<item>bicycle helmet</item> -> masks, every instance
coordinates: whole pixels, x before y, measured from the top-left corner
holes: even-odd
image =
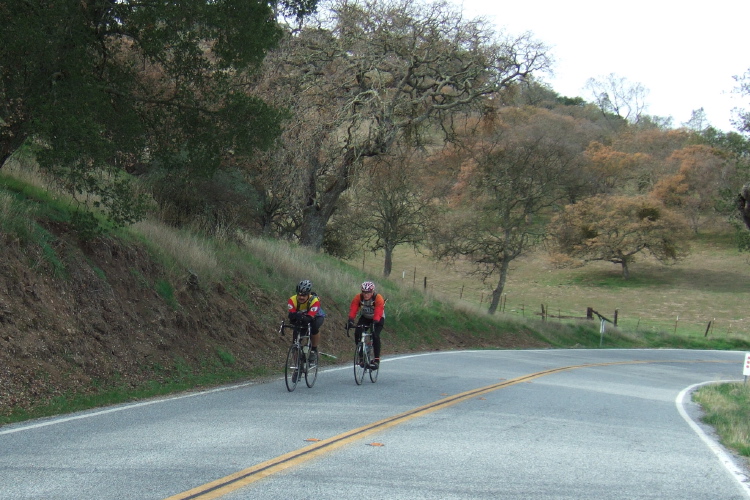
[[[313,286],[311,281],[309,280],[303,280],[301,281],[300,281],[296,288],[297,294],[310,294],[312,287]]]
[[[375,286],[373,282],[369,281],[366,281],[362,283],[361,287],[361,291],[364,292],[373,292],[375,288]]]

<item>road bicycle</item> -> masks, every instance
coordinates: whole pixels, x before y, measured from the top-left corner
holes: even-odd
[[[309,323],[305,325],[297,324],[287,324],[283,320],[279,330],[280,336],[284,336],[284,329],[291,329],[293,333],[292,343],[288,351],[285,368],[285,381],[288,392],[294,391],[300,379],[304,376],[307,387],[312,388],[317,378],[318,366],[318,361],[316,353],[312,351],[311,336],[311,327]]]
[[[377,381],[379,370],[379,366],[373,365],[374,355],[372,335],[373,324],[359,325],[356,328],[360,329],[362,333],[360,341],[356,345],[354,356],[354,377],[357,385],[361,385],[364,380],[365,373],[369,373],[369,378],[373,384]],[[348,322],[346,328],[347,337],[350,337]]]

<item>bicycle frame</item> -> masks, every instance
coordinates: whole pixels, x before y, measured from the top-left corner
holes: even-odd
[[[379,371],[379,368],[371,368],[374,358],[372,334],[373,325],[370,324],[366,325],[361,324],[355,327],[361,331],[361,337],[355,348],[354,363],[354,375],[356,384],[361,385],[364,380],[365,373],[369,373],[369,376],[372,383],[376,383]],[[349,329],[347,324],[347,336]]]
[[[293,331],[292,338],[292,342],[287,355],[287,359],[285,367],[285,380],[286,386],[289,392],[293,392],[303,373],[308,388],[312,388],[317,377],[317,372],[318,364],[316,359],[314,363],[309,363],[309,354],[312,350],[311,327],[309,323],[305,327],[299,324],[287,324],[283,320],[279,329],[280,336],[284,336],[284,329],[290,329]]]

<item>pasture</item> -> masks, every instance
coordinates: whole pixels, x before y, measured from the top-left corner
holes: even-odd
[[[750,295],[750,255],[739,252],[730,233],[699,235],[691,243],[693,252],[686,260],[667,267],[646,256],[640,256],[631,267],[631,279],[622,280],[620,265],[601,262],[591,263],[581,268],[558,269],[551,264],[542,250],[512,263],[498,315],[511,315],[541,319],[542,304],[546,308],[548,321],[560,321],[559,316],[584,318],[589,307],[612,321],[617,310],[619,328],[626,331],[678,333],[689,336],[706,336],[710,338],[735,337],[750,339],[750,313],[747,306]],[[473,269],[466,261],[450,266],[432,260],[429,256],[416,253],[409,247],[396,248],[391,280],[404,286],[423,289],[429,294],[484,312],[493,288],[497,285],[496,277],[486,283],[468,273]],[[366,253],[350,263],[367,271],[375,281],[382,278],[383,254]]]

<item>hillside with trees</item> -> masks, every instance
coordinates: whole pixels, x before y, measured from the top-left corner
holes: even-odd
[[[86,0],[74,2],[29,1],[0,3],[0,198],[4,296],[0,300],[0,324],[7,357],[5,387],[0,395],[10,402],[44,371],[56,371],[54,359],[69,358],[91,380],[142,369],[132,348],[101,341],[102,332],[127,331],[136,338],[148,331],[150,368],[174,360],[176,339],[188,324],[195,335],[179,354],[194,365],[216,350],[214,338],[244,354],[248,352],[234,336],[261,328],[252,310],[268,306],[279,298],[258,286],[185,268],[179,284],[161,283],[168,276],[142,255],[143,246],[121,241],[121,230],[150,222],[231,248],[253,238],[268,238],[344,259],[370,251],[384,251],[383,277],[391,275],[393,250],[407,244],[443,263],[468,262],[475,277],[493,286],[487,313],[495,314],[514,260],[543,249],[557,266],[580,266],[600,260],[621,266],[623,279],[629,278],[633,261],[648,255],[668,265],[690,254],[689,240],[719,218],[735,223],[740,248],[750,250],[750,111],[738,112],[736,133],[717,130],[699,118],[674,128],[667,118],[644,114],[644,87],[618,76],[590,80],[584,96],[561,96],[543,82],[555,54],[530,34],[503,33],[481,19],[468,19],[449,2],[314,0],[289,1],[193,0],[178,3]],[[63,211],[36,211],[50,196],[68,203]],[[163,284],[157,306],[136,290]],[[281,344],[256,340],[263,355],[276,356]],[[750,73],[737,77],[741,96],[750,96]],[[76,343],[49,342],[44,338],[65,336],[77,331]],[[45,306],[44,321],[33,310],[60,300],[60,309]],[[178,294],[181,308],[171,309],[168,290]],[[250,273],[261,283],[269,282],[269,270]],[[235,328],[224,332],[228,313]],[[48,343],[60,352],[40,352]],[[117,275],[117,287],[104,277]]]

